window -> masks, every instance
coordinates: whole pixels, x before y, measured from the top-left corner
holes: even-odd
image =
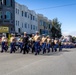
[[[11,31],[13,31],[13,28],[11,28]]]
[[[6,14],[5,19],[9,19],[7,20],[11,19],[11,12],[10,11],[6,11]]]
[[[28,23],[28,27],[29,29],[29,25]]]
[[[11,7],[13,5],[13,1],[11,0]]]
[[[29,19],[29,15],[28,13],[28,17]]]
[[[2,19],[2,11],[0,11],[0,19]]]
[[[23,22],[22,24],[22,29],[23,27]]]
[[[16,27],[17,25],[17,19],[16,21]]]
[[[21,29],[19,27],[18,30],[19,34],[21,31]]]
[[[11,14],[11,20],[13,17],[12,12]]]
[[[18,10],[18,15],[19,13],[19,8]]]
[[[22,12],[22,17],[23,15],[23,10]]]
[[[18,27],[19,25],[19,20],[18,22]]]
[[[11,6],[11,0],[5,0],[6,2],[6,6]]]
[[[17,12],[17,7],[16,9],[16,14]]]
[[[27,12],[25,12],[25,17],[27,17]]]
[[[27,28],[27,23],[25,23],[25,28]]]
[[[35,20],[35,16],[33,16],[33,20]]]
[[[49,30],[51,27],[49,23],[49,25]]]
[[[33,25],[33,30],[35,30],[35,25]]]
[[[32,19],[32,15],[30,15],[31,17],[31,21]]]
[[[41,19],[40,21],[40,25],[43,25],[43,21]]]
[[[31,31],[32,29],[32,24],[31,26]]]
[[[16,8],[16,14],[19,14],[19,9]]]

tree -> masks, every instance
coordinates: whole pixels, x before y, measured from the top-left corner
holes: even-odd
[[[72,42],[76,42],[76,37],[72,37]]]
[[[52,37],[55,38],[60,38],[62,36],[61,29],[61,23],[57,20],[59,19],[55,18],[52,20],[52,30],[51,28],[52,33]]]

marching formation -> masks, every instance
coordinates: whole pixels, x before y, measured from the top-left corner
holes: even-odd
[[[18,49],[20,51],[18,52],[25,54],[30,52],[30,50],[32,54],[33,52],[35,55],[39,55],[39,54],[41,51],[44,55],[47,51],[48,54],[50,51],[55,52],[53,51],[57,52],[57,48],[60,50],[58,51],[62,51],[62,49],[64,46],[61,41],[62,40],[52,39],[51,39],[49,35],[47,36],[44,35],[44,34],[41,36],[40,36],[38,31],[37,30],[35,36],[33,33],[31,37],[27,36],[27,34],[28,33],[24,32],[24,36],[20,36],[20,34],[17,39],[15,36],[15,34],[11,34],[10,42],[10,46],[8,44],[8,40],[4,35],[2,36],[1,45],[2,49],[1,47],[1,53],[6,52],[7,52],[8,48],[10,47],[10,53],[14,53],[13,52],[15,53]]]

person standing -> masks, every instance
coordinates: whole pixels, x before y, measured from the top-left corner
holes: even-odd
[[[26,32],[24,32],[23,43],[24,48],[23,49],[23,53],[24,55],[27,51],[27,54],[29,52],[27,46],[28,48],[29,37],[28,37]]]
[[[38,31],[36,31],[36,35],[34,36],[35,44],[35,55],[39,54],[40,50],[39,52],[40,48],[40,36]]]
[[[47,46],[48,54],[50,52],[51,44],[51,40],[49,34],[47,37]]]
[[[46,43],[47,39],[43,33],[43,35],[41,40],[42,46],[43,54],[46,53]]]
[[[7,41],[7,37],[6,39],[5,35],[2,35],[1,43],[2,47],[1,53],[3,53],[4,49],[6,53],[7,50],[7,46],[6,48]]]
[[[22,53],[23,49],[23,41],[22,36],[19,41],[19,43],[20,53]]]
[[[54,51],[54,47],[55,43],[54,44],[54,39],[52,39],[51,43],[52,53]]]
[[[35,41],[34,36],[36,35],[32,34],[32,44],[31,42],[32,48],[32,53],[36,52],[35,51]]]
[[[57,52],[58,44],[58,42],[55,38],[54,43],[54,48],[55,52]]]
[[[58,41],[59,47],[59,51],[62,51],[62,44],[61,40]]]
[[[10,53],[14,52],[15,54],[15,48],[16,50],[15,45],[16,41],[15,34],[11,34],[10,43],[10,48],[11,46]]]

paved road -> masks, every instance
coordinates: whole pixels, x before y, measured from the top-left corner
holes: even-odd
[[[64,49],[63,52],[51,53],[48,54],[35,56],[31,54],[27,54],[25,55],[17,53],[16,54],[2,53],[4,54],[0,53],[0,75],[76,75],[76,49],[70,49],[72,50],[66,49]]]

